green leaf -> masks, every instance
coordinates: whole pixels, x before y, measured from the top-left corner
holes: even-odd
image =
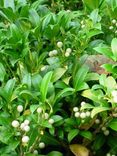
[[[58,68],[54,70],[52,77],[52,82],[56,82],[58,80],[63,76],[66,71],[66,69],[64,68]]]
[[[8,7],[12,8],[13,12],[15,9],[15,5],[14,0],[4,0],[4,8],[8,8]]]
[[[38,105],[31,105],[30,108],[31,113],[33,114],[35,110],[40,106]]]
[[[81,87],[81,85],[83,82],[84,81],[89,69],[87,66],[82,66],[77,72],[73,81],[74,85],[74,87],[76,91],[80,89],[79,88]]]
[[[46,142],[46,144],[51,145],[57,146],[55,145],[59,146],[60,144],[60,143],[57,139],[46,132],[45,133],[42,137],[42,139],[41,137],[42,141]]]
[[[98,134],[100,135],[96,135],[95,142],[94,140],[93,148],[96,150],[98,150],[104,145],[105,141],[105,136],[102,134]]]
[[[41,96],[42,98],[42,102],[45,102],[48,89],[49,85],[53,72],[51,71],[47,73],[42,80],[40,87]]]
[[[116,81],[115,80],[112,76],[108,76],[106,79],[104,88],[105,87],[106,87],[108,91],[109,92],[110,92],[115,89],[116,85]]]
[[[85,79],[85,81],[95,81],[99,79],[99,74],[95,73],[88,73]]]
[[[90,139],[88,140],[92,140],[93,136],[91,132],[89,131],[80,131],[80,133],[79,134],[85,138]]]
[[[100,53],[106,56],[111,59],[115,60],[115,57],[114,57],[112,52],[110,48],[108,47],[104,47],[100,46],[93,49]]]
[[[111,47],[114,57],[115,55],[116,61],[117,59],[117,38],[114,38],[111,43]]]
[[[100,30],[96,29],[94,30],[90,30],[87,35],[88,38],[90,38],[99,34],[104,33]]]
[[[30,90],[31,88],[31,74],[30,73],[26,73],[28,74],[24,75],[22,82],[23,84],[27,85]]]
[[[94,108],[95,107],[90,104],[85,103],[87,104],[84,105],[80,107],[82,108],[79,110],[90,109]]]
[[[57,151],[53,151],[48,154],[46,155],[49,156],[63,156],[63,154]]]
[[[70,95],[74,93],[74,89],[72,88],[66,88],[62,90],[56,95],[55,100],[56,101],[60,98],[62,98],[66,96]]]
[[[40,18],[36,10],[32,8],[32,9],[29,10],[29,18],[32,23],[34,26],[38,26],[39,22],[40,22]]]
[[[42,78],[39,74],[35,74],[33,75],[32,76],[32,80],[31,78],[32,82],[32,86],[36,89],[39,90],[42,79]]]
[[[107,107],[103,107],[99,106],[100,107],[96,107],[92,110],[91,114],[91,118],[92,118],[99,113],[105,111],[110,110],[111,109]]]
[[[68,141],[70,142],[78,135],[79,131],[78,129],[75,129],[71,130],[68,134]]]
[[[10,100],[13,93],[13,90],[15,86],[15,81],[16,83],[15,79],[10,79],[6,84],[4,88],[5,93],[6,91],[7,97],[8,102]]]
[[[22,38],[20,30],[16,25],[12,23],[10,26],[10,29],[13,40],[13,43],[15,41],[16,42],[20,41]]]
[[[54,115],[50,118],[54,119],[54,122],[58,122],[64,119],[59,115]]]
[[[2,63],[0,63],[0,81],[4,81],[4,76],[5,78],[6,73],[5,69]]]
[[[117,119],[112,119],[111,122],[109,122],[108,126],[112,129],[116,131],[117,131]]]
[[[84,82],[83,81],[80,85],[79,83],[79,86],[77,90],[78,91],[84,90],[89,88],[88,84]]]

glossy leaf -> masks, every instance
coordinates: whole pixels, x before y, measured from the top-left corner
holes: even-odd
[[[68,134],[68,141],[70,142],[78,135],[79,131],[78,129],[75,129],[71,130]]]
[[[45,102],[48,89],[49,85],[53,72],[51,71],[49,72],[44,76],[40,85],[40,89],[42,100],[42,102]]]

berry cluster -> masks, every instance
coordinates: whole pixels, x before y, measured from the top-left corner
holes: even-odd
[[[117,34],[117,28],[116,30],[117,26],[117,20],[115,19],[114,18],[111,22],[111,26],[110,24],[109,29],[110,30],[116,34]]]
[[[90,111],[84,111],[86,112],[82,111],[79,111],[81,110],[77,107],[74,107],[73,110],[74,114],[75,112],[74,116],[77,118],[80,117],[78,118],[84,119],[88,117],[90,117]],[[85,102],[81,102],[81,107],[86,104]]]

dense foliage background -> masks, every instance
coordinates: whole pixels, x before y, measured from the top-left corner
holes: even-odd
[[[95,156],[115,156],[117,153],[117,81],[117,0],[41,0],[0,0],[0,156],[32,156],[36,155],[43,156]]]

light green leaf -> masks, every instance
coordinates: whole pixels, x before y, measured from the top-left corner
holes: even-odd
[[[0,63],[0,81],[3,81],[6,74],[5,68],[4,67],[2,63]]]
[[[92,118],[99,113],[105,111],[110,110],[111,109],[107,107],[103,107],[99,106],[100,107],[96,107],[92,110],[91,114],[91,118]]]
[[[78,135],[79,131],[78,129],[75,129],[71,130],[68,134],[68,141],[70,142]]]
[[[116,131],[117,131],[117,119],[112,119],[110,123],[108,125],[110,128]]]
[[[30,73],[26,73],[28,74],[24,75],[22,82],[22,83],[27,85],[30,90],[31,88],[31,74]]]
[[[4,0],[4,8],[8,8],[8,7],[12,8],[13,12],[15,9],[15,5],[14,0]]]
[[[108,47],[104,47],[100,46],[93,49],[100,53],[106,56],[111,59],[115,60],[115,57],[113,57],[113,54],[110,48]]]
[[[40,20],[40,18],[36,10],[32,8],[32,9],[29,10],[29,18],[33,25],[36,26],[39,24]]]
[[[62,120],[63,118],[59,115],[53,115],[51,118],[55,121],[53,122],[58,122]]]
[[[53,72],[51,71],[47,73],[42,80],[40,88],[41,95],[42,99],[42,102],[45,102],[48,89],[49,85]]]
[[[63,156],[63,154],[57,151],[53,151],[51,152],[46,156]]]
[[[95,73],[88,73],[85,79],[85,81],[95,81],[99,79],[99,74]]]
[[[88,104],[86,103],[85,105],[81,106],[81,110],[87,109],[91,109],[95,107],[90,104]]]
[[[116,85],[116,81],[115,80],[112,76],[108,76],[106,79],[105,84],[104,88],[105,86],[110,93],[114,88],[115,90]]]
[[[38,105],[31,105],[30,108],[31,113],[33,114],[35,110],[40,106]]]
[[[59,68],[55,69],[55,71],[53,73],[52,78],[52,82],[54,82],[58,80],[63,76],[66,71],[66,69],[64,68]]]
[[[111,43],[111,47],[114,57],[115,55],[116,61],[117,59],[117,38],[114,38]]]
[[[6,84],[4,88],[5,93],[6,91],[7,97],[8,102],[10,100],[13,93],[13,90],[15,86],[15,81],[16,83],[15,79],[10,79]]]
[[[89,69],[87,66],[82,66],[77,72],[73,81],[74,85],[74,87],[76,91],[80,89],[79,88],[81,87],[81,85],[83,82],[84,81]]]
[[[80,133],[79,134],[85,138],[90,139],[88,140],[92,140],[93,136],[91,132],[89,131],[80,131]]]
[[[59,100],[57,99],[62,98],[69,95],[73,94],[75,90],[72,88],[66,88],[64,89],[57,94],[55,98],[55,103],[56,101],[57,100]]]

